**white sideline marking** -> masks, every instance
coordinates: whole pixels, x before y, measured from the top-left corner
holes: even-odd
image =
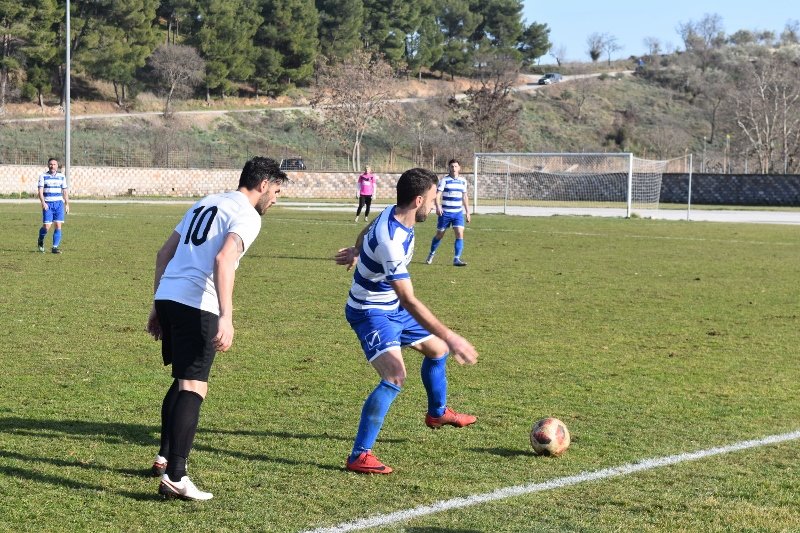
[[[593,481],[632,474],[638,472],[752,448],[800,439],[800,430],[789,433],[770,436],[760,439],[744,441],[725,446],[657,458],[645,459],[635,463],[630,463],[615,467],[555,479],[545,482],[507,487],[486,493],[440,501],[431,504],[357,520],[330,527],[308,530],[304,533],[339,533],[389,525],[453,509],[457,509],[528,494],[561,488],[589,481]]]

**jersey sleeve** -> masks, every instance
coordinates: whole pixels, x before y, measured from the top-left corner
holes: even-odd
[[[257,215],[253,216],[241,216],[234,219],[228,230],[228,233],[235,233],[242,239],[245,253],[257,237],[261,228],[261,218]]]
[[[44,174],[41,174],[38,179],[37,182],[37,188],[43,188],[44,186]]]
[[[379,244],[377,252],[385,273],[386,281],[395,281],[403,279],[410,279],[410,275],[407,269],[404,250],[401,244],[392,241]]]
[[[438,192],[442,192],[444,191],[447,179],[446,177],[441,179],[440,180],[438,184],[437,189]]]

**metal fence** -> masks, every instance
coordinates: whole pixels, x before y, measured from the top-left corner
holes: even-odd
[[[71,165],[149,168],[189,168],[232,169],[241,168],[245,161],[256,155],[271,157],[279,161],[289,158],[302,158],[307,171],[353,172],[349,157],[333,150],[315,150],[291,151],[287,149],[268,149],[244,146],[206,147],[174,146],[166,140],[148,149],[137,147],[112,148],[87,144],[73,143],[71,151]],[[382,152],[374,150],[362,150],[361,166],[370,165],[375,172],[398,173],[415,166],[429,168],[437,172],[446,172],[446,162],[453,158],[459,159],[465,172],[472,172],[472,152],[456,148],[438,153],[421,154],[413,152]],[[64,149],[63,145],[27,149],[0,146],[0,164],[35,165],[45,167],[49,157],[62,157]]]

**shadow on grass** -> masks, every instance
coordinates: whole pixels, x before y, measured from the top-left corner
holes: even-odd
[[[470,451],[489,454],[502,457],[529,456],[535,456],[532,450],[526,450],[503,448],[470,448]]]
[[[73,420],[40,420],[15,417],[0,418],[0,433],[41,438],[60,439],[66,436],[73,438],[109,444],[130,444],[157,449],[159,442],[160,426],[109,422]],[[246,451],[222,449],[202,442],[195,442],[195,449],[244,460],[275,463],[293,466],[310,466],[324,470],[343,470],[339,466],[246,452]],[[235,435],[250,437],[285,439],[305,439],[351,441],[350,437],[322,433],[316,434],[247,430],[199,429],[198,433],[212,435],[216,434]],[[21,454],[0,451],[0,457],[51,464],[55,466],[70,466],[108,471],[131,476],[150,476],[149,464],[147,469],[116,469],[94,464],[47,457],[31,457]],[[396,438],[393,442],[403,442]]]

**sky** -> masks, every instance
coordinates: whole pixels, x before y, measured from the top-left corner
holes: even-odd
[[[717,14],[721,16],[723,29],[728,36],[739,30],[772,30],[779,36],[789,20],[800,20],[800,9],[792,9],[786,0],[728,0],[724,1],[692,0],[675,0],[664,2],[645,0],[603,2],[595,0],[538,1],[534,0],[523,0],[523,17],[528,25],[532,22],[546,23],[551,30],[549,39],[555,48],[565,46],[567,59],[573,61],[589,61],[587,39],[592,33],[609,33],[624,48],[612,55],[612,59],[646,54],[647,48],[643,42],[645,38],[654,37],[660,41],[663,52],[683,48],[677,29],[681,23],[698,22],[707,14]],[[543,64],[554,62],[551,57],[547,56],[540,59]]]

